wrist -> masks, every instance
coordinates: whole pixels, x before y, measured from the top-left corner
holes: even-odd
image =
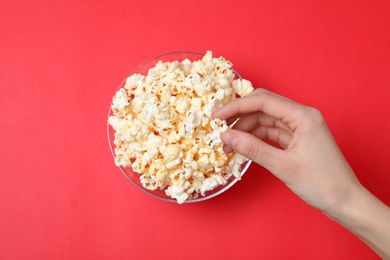
[[[331,207],[322,211],[326,214],[326,215],[335,221],[341,224],[348,221],[348,220],[352,220],[355,215],[359,212],[361,208],[361,204],[368,200],[369,200],[369,192],[365,188],[365,187],[360,184],[361,183],[357,181],[352,184],[342,192],[338,191],[334,192],[338,196],[334,196],[332,204],[330,203]]]
[[[325,212],[325,214],[361,239],[364,242],[380,256],[386,259],[390,257],[390,248],[388,248],[390,241],[390,208],[378,199],[364,187],[359,182],[358,185],[354,185],[350,192],[349,197],[345,199],[341,205],[337,210]]]

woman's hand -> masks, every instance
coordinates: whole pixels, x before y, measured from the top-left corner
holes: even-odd
[[[225,145],[225,151],[230,152],[234,150],[266,168],[283,182],[295,193],[309,204],[329,214],[336,209],[341,208],[356,187],[360,186],[359,182],[338,148],[320,112],[313,108],[307,107],[265,90],[257,88],[254,92],[242,98],[233,101],[213,113],[213,117],[224,119],[231,123],[239,118],[238,122],[234,125],[234,129],[226,131],[220,136]],[[277,145],[270,145],[266,139]]]
[[[333,138],[320,112],[316,109],[305,106],[263,89],[258,89],[250,94],[227,104],[213,113],[213,117],[225,119],[231,124],[238,119],[233,128],[222,133],[221,138],[225,145],[225,152],[230,152],[234,150],[264,167],[282,181],[296,194],[310,205],[320,210],[358,236],[384,259],[390,259],[390,209],[360,184],[351,168],[344,158]]]

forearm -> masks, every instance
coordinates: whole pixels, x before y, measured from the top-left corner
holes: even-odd
[[[348,204],[336,213],[335,212],[327,214],[332,218],[357,236],[376,252],[382,259],[390,259],[390,208],[383,203],[362,186],[357,186],[348,201]]]

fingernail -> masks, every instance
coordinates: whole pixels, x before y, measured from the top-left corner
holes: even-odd
[[[234,149],[227,145],[224,145],[223,147],[223,151],[227,154],[233,152],[234,150]]]
[[[231,148],[234,149],[236,148],[238,143],[238,139],[236,135],[231,132],[232,131],[227,130],[221,134],[221,138],[223,142]]]

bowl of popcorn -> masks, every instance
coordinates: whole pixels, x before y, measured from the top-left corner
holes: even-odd
[[[151,58],[135,68],[119,87],[112,99],[109,111],[107,127],[109,142],[115,164],[132,183],[143,191],[156,198],[181,204],[202,201],[215,197],[233,186],[242,177],[252,161],[234,152],[228,154],[224,152],[220,134],[229,128],[226,121],[211,117],[212,112],[234,99],[239,98],[253,91],[252,84],[240,76],[232,67],[232,63],[223,57],[215,58],[210,50],[204,54],[190,51],[180,51],[167,53]]]

